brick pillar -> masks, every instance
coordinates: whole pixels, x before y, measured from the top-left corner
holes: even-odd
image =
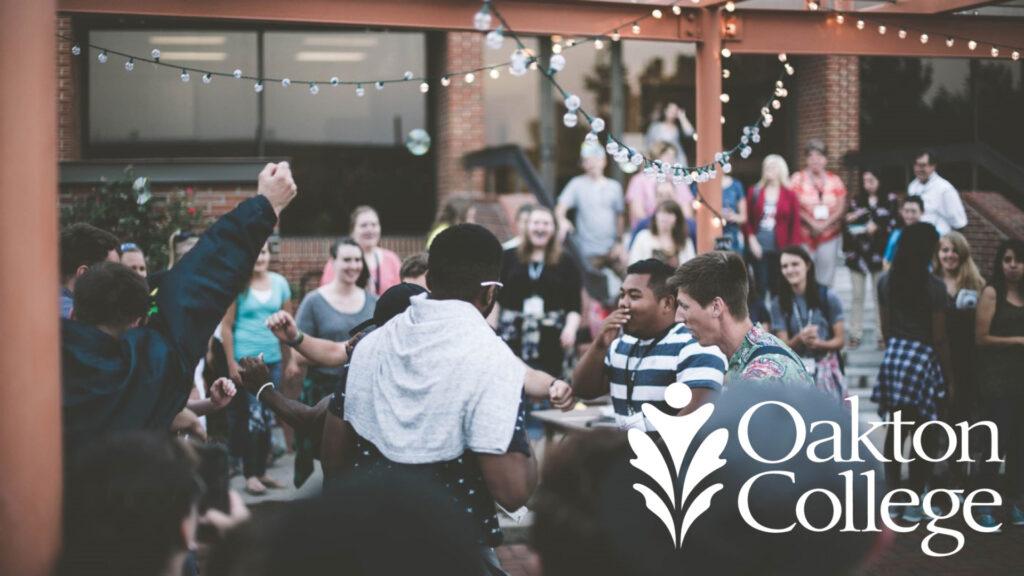
[[[81,129],[79,100],[77,94],[79,65],[75,60],[90,57],[90,50],[83,44],[81,56],[77,58],[70,53],[73,42],[56,37],[57,61],[58,138],[58,161],[77,160],[81,158]],[[57,30],[60,35],[67,38],[74,38],[71,16],[57,16]]]
[[[462,166],[462,155],[485,147],[485,136],[483,100],[483,83],[486,79],[485,74],[477,74],[477,79],[471,84],[466,84],[463,75],[453,76],[449,87],[433,86],[431,90],[437,90],[435,122],[436,120],[437,184],[438,206],[442,204],[447,196],[460,192],[479,192],[483,190],[484,176],[482,171],[466,172]],[[451,32],[444,35],[444,40],[439,43],[444,53],[442,61],[446,72],[474,69],[483,65],[483,36],[475,32]]]
[[[803,167],[803,147],[811,138],[820,138],[825,142],[829,153],[829,169],[839,174],[851,193],[860,189],[856,171],[848,169],[842,165],[842,158],[848,152],[858,150],[860,145],[859,119],[860,102],[859,58],[855,56],[815,56],[800,58],[797,64],[795,91],[797,119],[796,141],[797,147],[792,156],[795,163],[789,167],[795,172]]]

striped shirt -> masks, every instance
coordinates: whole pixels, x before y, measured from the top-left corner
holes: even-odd
[[[609,379],[612,402],[617,419],[621,425],[630,414],[640,414],[643,403],[650,403],[665,413],[675,413],[664,400],[665,388],[676,382],[681,382],[692,388],[702,388],[721,391],[727,362],[724,356],[717,347],[702,347],[684,324],[679,323],[673,325],[664,335],[642,341],[626,333],[613,341],[604,359],[605,373]],[[628,393],[629,383],[632,383],[632,395]],[[648,431],[653,428],[648,424]]]

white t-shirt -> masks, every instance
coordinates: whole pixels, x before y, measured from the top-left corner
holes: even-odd
[[[655,257],[655,252],[659,247],[656,237],[652,234],[650,230],[646,229],[640,231],[634,240],[629,253],[629,263],[632,264],[638,261]],[[695,253],[693,244],[688,238],[684,247],[676,254],[678,266],[695,257]]]
[[[940,176],[937,172],[933,173],[925,183],[915,178],[908,186],[908,194],[912,196],[920,196],[924,204],[924,212],[921,220],[932,224],[940,235],[944,235],[952,229],[960,229],[967,225],[968,221],[964,207],[959,194],[952,184]]]

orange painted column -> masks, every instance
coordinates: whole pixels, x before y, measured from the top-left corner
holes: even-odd
[[[722,105],[720,98],[722,81],[720,9],[713,7],[701,9],[700,23],[701,41],[697,45],[696,69],[697,155],[692,164],[701,165],[713,162],[715,154],[722,150],[722,127],[721,123]],[[703,207],[696,212],[697,226],[697,251],[702,252],[713,250],[715,238],[721,235],[721,225],[715,226],[712,221],[713,216],[710,210]],[[722,199],[721,170],[718,177],[698,186],[703,199],[717,212],[721,214]]]
[[[0,575],[43,576],[51,573],[59,546],[62,491],[57,228],[57,101],[55,46],[56,0],[0,1],[0,78],[5,79],[0,95],[0,264],[0,294],[4,324],[4,341],[0,349],[0,550]]]

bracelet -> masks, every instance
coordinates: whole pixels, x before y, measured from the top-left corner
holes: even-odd
[[[274,383],[272,382],[267,382],[261,386],[255,396],[258,402],[263,391],[269,386],[274,388]]]
[[[303,342],[305,335],[300,329],[297,336],[294,340],[288,341],[286,343],[288,346],[294,348],[298,346]]]

